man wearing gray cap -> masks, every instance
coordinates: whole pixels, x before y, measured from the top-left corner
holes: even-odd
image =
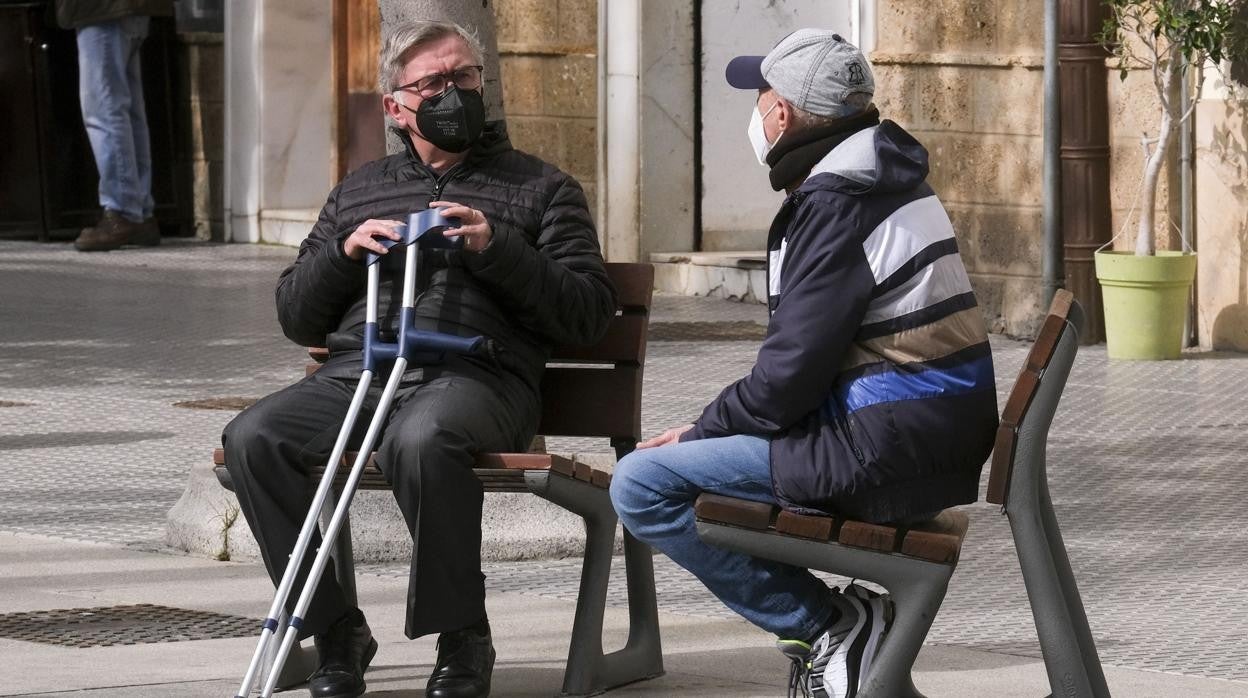
[[[898,124],[878,118],[871,68],[859,50],[831,31],[803,29],[784,37],[766,56],[740,56],[725,71],[732,87],[758,91],[747,134],[760,163],[769,168],[772,188],[788,192],[767,234],[770,319],[767,334],[750,374],[725,388],[694,423],[672,429],[643,443],[615,467],[610,497],[627,529],[692,572],[730,608],[779,638],[778,647],[791,661],[790,695],[851,698],[866,681],[892,612],[889,598],[857,585],[831,590],[810,571],[706,545],[696,535],[693,503],[702,491],[775,504],[803,514],[832,514],[875,523],[916,523],[945,508],[976,501],[981,468],[991,451],[997,420],[994,374],[986,330],[958,250],[950,220],[927,180],[928,152]]]

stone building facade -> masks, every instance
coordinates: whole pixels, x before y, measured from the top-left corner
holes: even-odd
[[[1042,314],[1043,293],[1041,281],[1042,209],[1043,3],[1014,0],[938,1],[876,0],[874,62],[880,111],[907,126],[929,147],[932,155],[932,182],[949,209],[971,277],[992,331],[1031,337]],[[1214,70],[1206,68],[1209,86],[1195,115],[1194,242],[1198,254],[1195,337],[1202,348],[1248,351],[1248,198],[1248,131],[1244,119],[1244,103],[1221,86]],[[1133,69],[1121,80],[1116,70],[1106,69],[1109,101],[1111,230],[1106,233],[1114,249],[1130,249],[1134,240],[1139,187],[1145,156],[1141,134],[1156,135],[1159,105],[1148,72]],[[1179,249],[1178,139],[1159,185],[1156,222],[1158,249]]]
[[[224,239],[223,209],[224,167],[224,71],[222,34],[210,32],[187,32],[178,34],[179,86],[185,91],[177,97],[187,107],[180,111],[187,121],[178,127],[180,137],[189,138],[193,182],[192,201],[195,238],[220,241]]]
[[[957,232],[960,248],[990,331],[1025,336],[1032,334],[1043,315],[1040,271],[1042,243],[1042,121],[1043,67],[1042,4],[1003,0],[916,2],[905,0],[881,0],[876,3],[875,50],[869,56],[876,75],[876,101],[883,116],[899,122],[928,147],[931,158],[931,184],[943,200]]]
[[[510,136],[515,146],[555,164],[571,174],[583,185],[592,210],[596,201],[597,157],[596,129],[597,107],[597,0],[495,0],[495,15],[504,105]]]
[[[740,204],[741,190],[713,199],[723,182],[699,179],[709,150],[744,147],[744,116],[738,143],[733,132],[706,143],[702,131],[709,114],[738,117],[738,103],[702,104],[697,115],[692,95],[696,86],[722,66],[692,65],[695,31],[684,25],[701,20],[703,28],[727,7],[707,0],[612,0],[610,12],[633,16],[637,32],[633,73],[604,72],[612,56],[600,56],[600,0],[494,0],[493,6],[505,111],[514,144],[565,169],[583,183],[590,204],[597,212],[609,258],[661,261],[660,279],[702,279],[705,283],[677,283],[689,292],[717,292],[753,300],[760,270],[746,247],[717,247],[698,233],[694,201],[713,211]],[[932,182],[950,211],[969,272],[992,331],[1031,337],[1042,315],[1043,3],[1014,0],[844,0],[848,23],[870,51],[877,82],[876,100],[883,114],[915,133],[932,152]],[[1196,334],[1203,347],[1248,350],[1248,214],[1243,109],[1222,90],[1209,89],[1196,116],[1196,246],[1199,251]],[[1109,98],[1111,236],[1125,230],[1113,247],[1127,248],[1135,231],[1126,223],[1135,206],[1143,157],[1139,135],[1154,128],[1156,103],[1146,72],[1134,71],[1123,81],[1106,69]],[[187,40],[196,176],[195,207],[200,237],[216,237],[221,218],[221,82],[201,77],[220,70],[220,44]],[[234,239],[297,243],[331,181],[307,184],[317,194],[256,204],[261,225],[249,235],[234,231]],[[1177,247],[1178,188],[1171,185],[1177,165],[1162,179],[1157,220],[1160,247]],[[798,23],[811,12],[798,0],[779,0],[756,12],[775,12],[778,22]],[[289,0],[247,0],[283,20],[297,9],[305,21],[327,22]],[[601,182],[621,165],[619,128],[631,128],[633,165],[607,187]],[[601,83],[631,80],[636,107],[615,111],[619,95]],[[314,142],[307,117],[279,127],[295,142]],[[759,38],[740,26],[742,50],[760,50]],[[295,222],[268,225],[264,221],[281,213]],[[735,264],[745,276],[733,285],[729,267]],[[234,140],[258,131],[243,122]],[[701,145],[702,162],[693,162],[694,141]],[[715,273],[690,273],[700,263]],[[236,192],[233,207],[248,203]],[[266,183],[262,191],[286,191]],[[239,154],[254,151],[236,143]]]

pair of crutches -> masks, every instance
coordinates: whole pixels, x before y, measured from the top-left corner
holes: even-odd
[[[407,223],[395,230],[401,234],[401,240],[378,239],[384,246],[406,245],[402,299],[397,342],[381,342],[377,320],[380,255],[369,252],[367,256],[367,312],[363,349],[363,370],[314,498],[277,589],[253,656],[235,698],[249,697],[271,641],[277,635],[281,615],[317,526],[318,517],[331,491],[337,470],[373,378],[382,363],[393,361],[391,372],[334,511],[322,534],[322,540],[259,695],[265,698],[271,697],[290,651],[296,643],[306,613],[348,510],[364,468],[408,363],[413,357],[431,354],[469,354],[480,350],[483,337],[464,337],[415,329],[413,325],[419,248],[458,247],[463,243],[459,237],[444,237],[443,230],[459,225],[457,219],[444,217],[436,208],[409,214]]]

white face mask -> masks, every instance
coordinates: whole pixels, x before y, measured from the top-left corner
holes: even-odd
[[[774,142],[769,143],[766,138],[763,121],[779,103],[778,99],[766,112],[760,115],[757,108],[753,109],[750,123],[747,130],[747,134],[760,165],[767,167],[766,157],[774,145]],[[776,143],[783,135],[783,129],[776,139]]]

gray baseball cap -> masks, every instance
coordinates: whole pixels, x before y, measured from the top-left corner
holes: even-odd
[[[805,28],[796,31],[781,39],[766,56],[739,56],[730,61],[726,69],[727,82],[733,87],[741,89],[759,89],[770,86],[792,105],[816,115],[835,117],[845,116],[861,109],[846,103],[852,94],[874,95],[874,79],[868,62],[858,48],[847,42],[838,34],[828,30]]]

